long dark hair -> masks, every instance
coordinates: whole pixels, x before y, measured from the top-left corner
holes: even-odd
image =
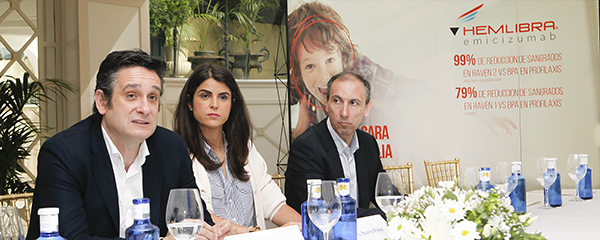
[[[222,165],[211,161],[204,149],[205,137],[198,123],[189,107],[193,100],[194,94],[198,87],[206,80],[211,79],[226,84],[230,89],[232,96],[231,100],[232,104],[231,111],[228,120],[224,123],[223,128],[228,145],[227,148],[227,164],[229,169],[236,178],[242,181],[248,181],[249,177],[248,172],[244,170],[249,152],[248,143],[252,134],[252,130],[249,115],[245,101],[237,84],[232,74],[224,68],[215,64],[206,63],[198,66],[187,80],[180,94],[179,100],[174,117],[174,126],[173,130],[184,138],[190,152],[207,170],[213,170],[217,169]]]

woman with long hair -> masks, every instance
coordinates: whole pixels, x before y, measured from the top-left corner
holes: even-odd
[[[252,130],[248,111],[242,94],[232,74],[223,67],[213,64],[201,64],[189,77],[181,92],[174,119],[174,131],[182,136],[186,142],[193,161],[193,169],[197,184],[201,191],[201,196],[215,222],[226,220],[233,222],[239,233],[265,228],[265,218],[279,226],[290,224],[300,225],[301,217],[297,212],[287,205],[285,197],[267,172],[266,163],[251,141]]]

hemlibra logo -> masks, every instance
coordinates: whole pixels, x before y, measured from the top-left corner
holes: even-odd
[[[482,4],[466,12],[457,18],[457,25],[462,25],[462,24],[470,21],[474,19],[476,14],[478,13],[478,10],[482,8],[484,4]],[[452,32],[455,36],[459,29],[460,28],[458,26],[456,27],[449,27]]]

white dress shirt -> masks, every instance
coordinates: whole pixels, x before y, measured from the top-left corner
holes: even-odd
[[[349,145],[345,143],[333,128],[330,121],[330,117],[327,120],[327,126],[330,133],[331,134],[337,149],[341,162],[345,177],[350,179],[350,194],[352,198],[356,200],[358,207],[358,190],[356,172],[356,166],[354,154],[359,148],[356,131],[355,131],[351,141]]]
[[[104,127],[102,125],[102,132],[114,173],[119,203],[119,235],[121,238],[125,238],[125,232],[127,228],[133,224],[133,199],[138,198],[143,198],[143,179],[142,166],[145,162],[147,156],[150,154],[145,140],[140,145],[138,153],[128,171],[125,170],[125,166],[122,155],[108,135]]]

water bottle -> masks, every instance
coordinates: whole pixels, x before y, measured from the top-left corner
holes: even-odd
[[[308,200],[301,204],[302,224],[302,234],[305,240],[323,240],[323,234],[321,230],[311,221],[307,210],[307,206]],[[307,191],[308,189],[307,199],[310,198],[311,183],[319,183],[322,181],[319,179],[307,179]]]
[[[548,197],[549,205],[553,207],[557,207],[562,206],[562,194],[560,180],[560,173],[556,170],[556,166],[554,166],[554,162],[548,162],[548,172],[556,171],[556,179],[554,183],[548,188],[548,193],[547,191]]]
[[[59,220],[58,216],[59,212],[59,208],[55,207],[49,207],[47,208],[42,208],[38,209],[38,213],[40,221],[40,236],[37,240],[62,240],[66,239],[59,235]]]
[[[338,178],[337,181],[341,200],[342,208],[342,212],[339,220],[333,228],[333,240],[357,240],[357,206],[356,201],[350,195],[350,178]]]
[[[592,187],[592,170],[588,165],[585,176],[581,180],[578,185],[579,193],[580,198],[586,200],[591,199],[593,198]],[[588,158],[587,154],[582,154],[580,160],[582,165],[583,164],[587,164],[588,162]]]
[[[526,185],[525,178],[521,174],[521,170],[522,162],[512,162],[512,175],[509,179],[509,182],[516,182],[516,186],[514,190],[508,195],[511,200],[511,204],[514,208],[516,213],[526,213]]]
[[[126,229],[126,240],[159,240],[159,228],[150,222],[150,200],[147,198],[138,198],[133,200],[133,205],[134,221],[132,225]]]
[[[490,183],[491,176],[490,175],[490,167],[480,167],[480,172],[479,170],[480,177],[479,182],[477,186],[477,189],[484,191],[487,191],[494,188],[493,184]]]

